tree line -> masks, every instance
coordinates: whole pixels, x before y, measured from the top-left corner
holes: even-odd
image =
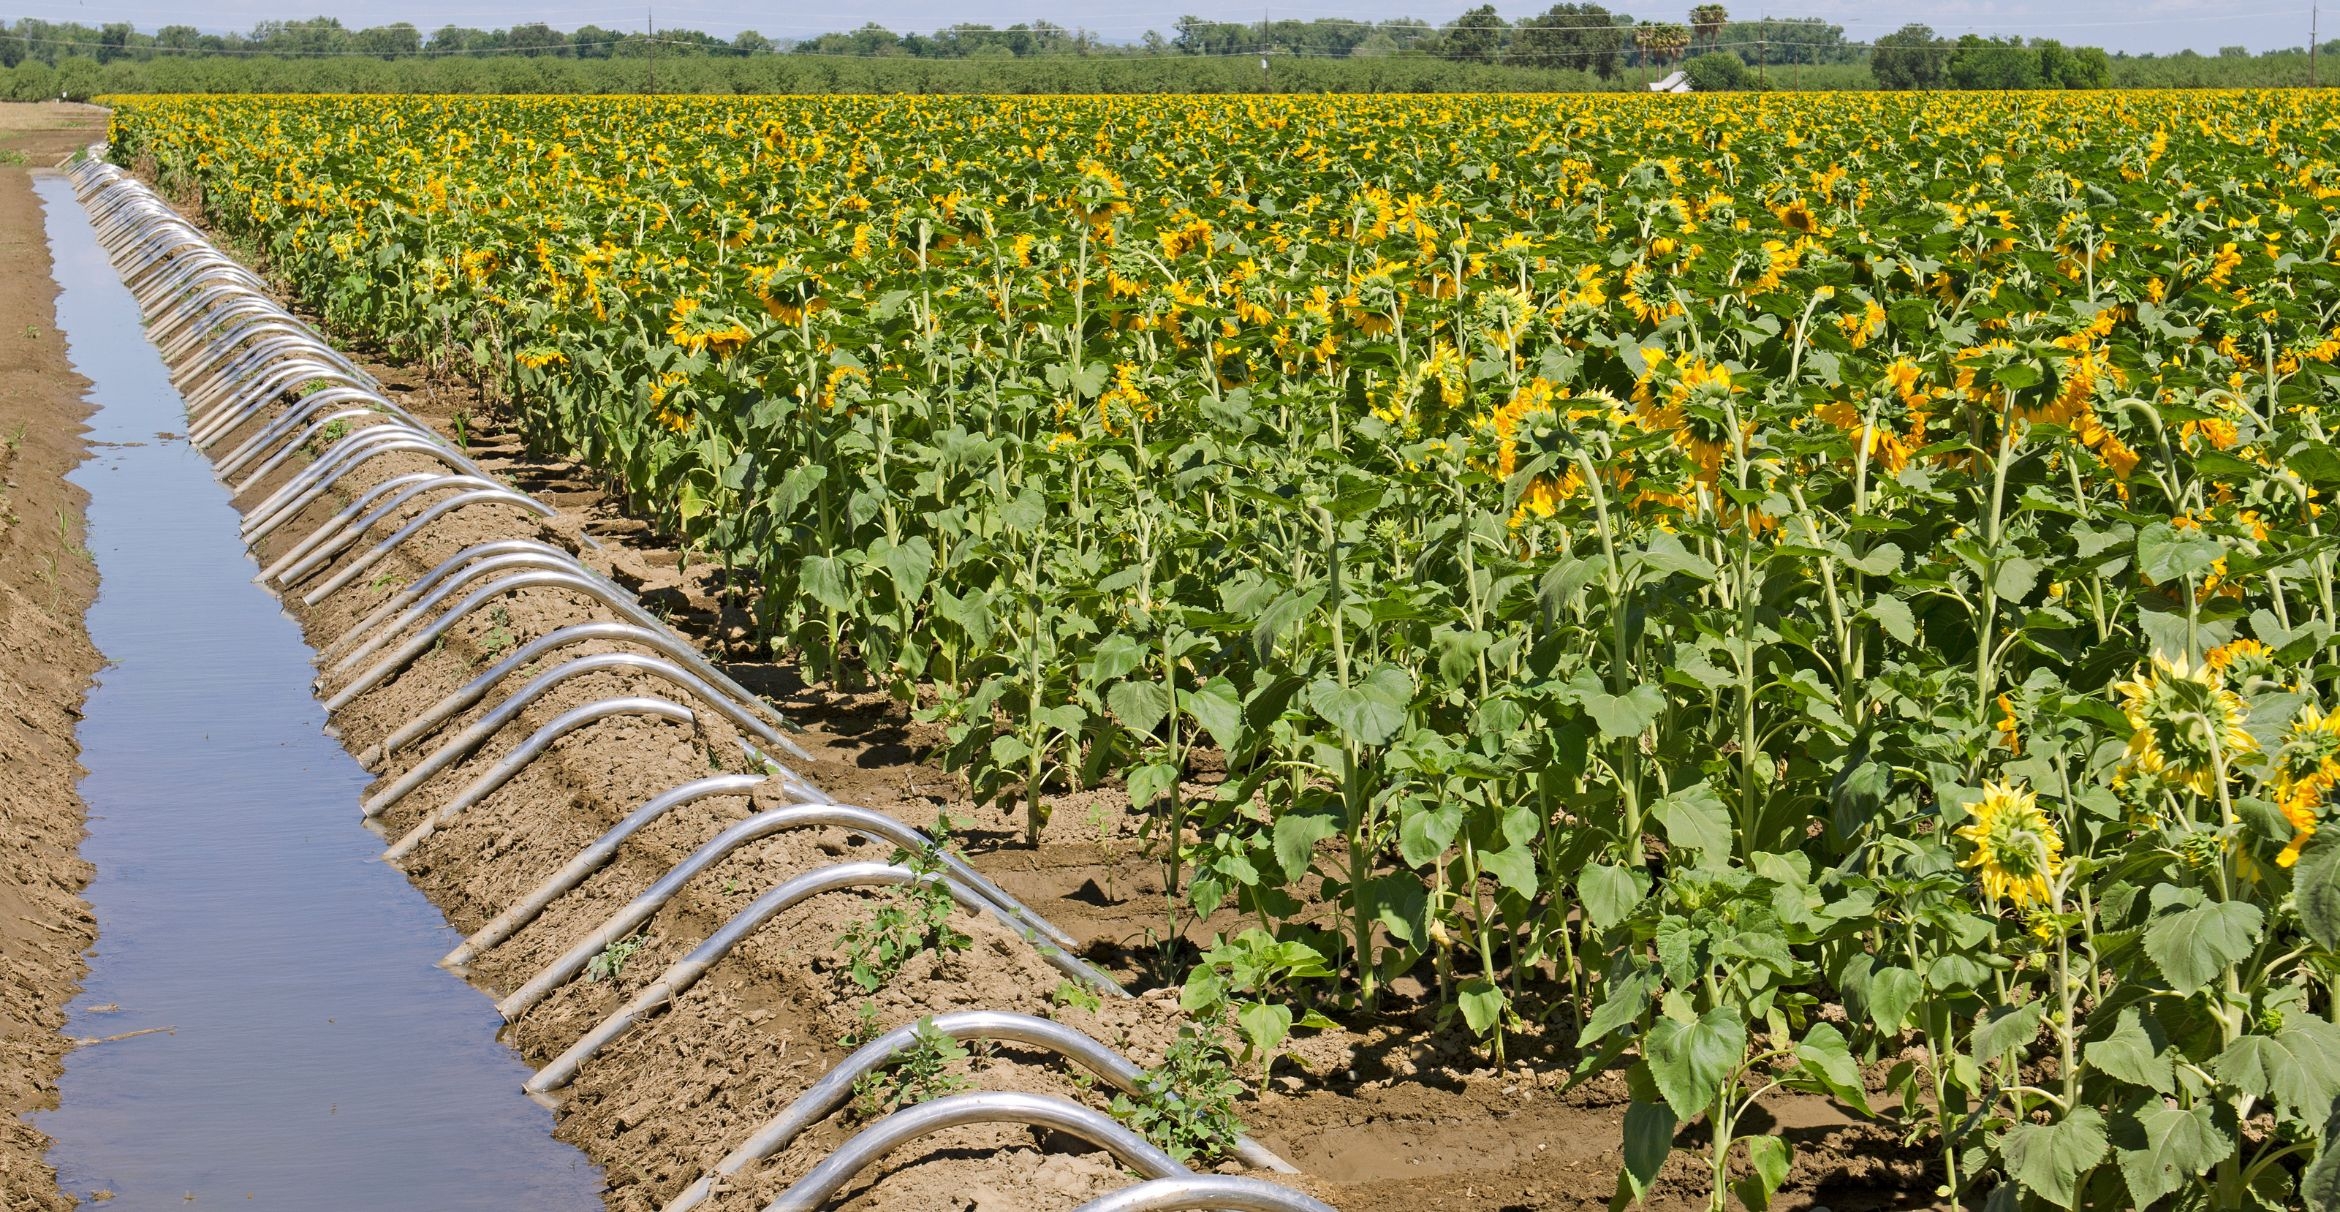
[[[927,33],[898,34],[877,24],[790,41],[746,30],[727,39],[696,30],[621,31],[588,24],[565,32],[539,22],[492,30],[447,25],[427,34],[408,22],[352,29],[331,18],[262,22],[248,33],[216,34],[177,24],[148,32],[120,22],[94,26],[29,18],[0,24],[0,97],[19,99],[153,91],[582,92],[884,92],[1565,91],[1637,87],[1658,73],[1680,67],[1699,91],[1765,88],[2030,88],[2275,86],[2306,83],[2312,70],[2305,50],[2133,56],[2039,39],[1941,36],[1915,23],[1866,46],[1846,40],[1843,27],[1817,18],[1732,19],[1721,3],[1698,4],[1681,21],[1641,20],[1598,3],[1565,2],[1513,20],[1485,3],[1440,26],[1416,19],[1215,21],[1189,15],[1132,43],[1107,43],[1090,31],[1042,20],[1003,27],[962,22]]]

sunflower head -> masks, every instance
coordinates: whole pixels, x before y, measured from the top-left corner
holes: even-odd
[[[2327,806],[2334,802],[2340,783],[2340,715],[2328,715],[2313,704],[2306,706],[2286,731],[2274,762],[2275,774],[2274,791],[2277,804],[2296,834],[2278,856],[2278,866],[2289,867],[2295,865],[2304,847],[2317,831]]]
[[[2274,689],[2284,684],[2283,672],[2271,647],[2254,639],[2240,638],[2210,650],[2205,657],[2206,663],[2223,677],[2226,682],[2246,693],[2262,689]]]
[[[2124,771],[2154,775],[2206,796],[2213,794],[2218,757],[2231,761],[2240,755],[2257,751],[2257,742],[2242,728],[2249,709],[2238,695],[2228,688],[2219,672],[2207,664],[2197,667],[2182,655],[2174,660],[2155,654],[2149,669],[2141,666],[2131,679],[2114,687],[2123,697],[2123,710],[2133,730]]]
[[[1972,845],[1975,849],[1960,865],[1974,870],[1985,897],[1993,902],[2006,900],[2019,909],[2052,904],[2050,882],[2061,872],[2063,841],[2039,806],[2036,793],[2018,784],[1985,783],[1983,799],[1970,808],[1973,819],[1955,834]]]

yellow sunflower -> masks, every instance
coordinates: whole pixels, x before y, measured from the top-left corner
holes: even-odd
[[[2019,909],[2052,902],[2050,881],[2061,872],[2062,839],[2039,807],[2036,793],[2018,784],[1985,783],[1983,799],[1969,809],[1974,819],[1955,834],[1974,846],[1974,852],[1960,864],[1975,871],[1985,898],[1991,901],[2007,900]]]
[[[2213,794],[2217,756],[2231,762],[2239,755],[2258,751],[2257,742],[2242,728],[2249,709],[2239,696],[2227,688],[2220,672],[2206,664],[2196,667],[2182,655],[2174,660],[2154,655],[2149,670],[2141,666],[2132,679],[2115,685],[2123,697],[2123,710],[2133,730],[2124,771],[2156,775],[2206,796]]]
[[[2328,715],[2312,703],[2304,708],[2286,732],[2275,759],[2275,791],[2277,803],[2296,834],[2276,860],[2280,866],[2289,867],[2295,865],[2303,848],[2318,830],[2323,809],[2331,800],[2335,786],[2340,786],[2340,715]]]

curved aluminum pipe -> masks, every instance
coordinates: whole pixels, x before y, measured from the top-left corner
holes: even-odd
[[[206,449],[277,406],[280,399],[305,383],[320,382],[371,391],[369,386],[330,361],[305,351],[266,363],[248,376],[223,382],[217,390],[199,394],[182,392],[193,425],[190,432],[199,448]]]
[[[322,584],[303,595],[303,603],[312,607],[342,589],[438,519],[468,505],[490,503],[511,505],[549,519],[558,515],[551,507],[529,496],[507,488],[498,487],[490,489],[473,489],[434,503],[419,513],[398,530],[361,554]],[[288,586],[304,578],[286,578]]]
[[[962,1011],[934,1015],[888,1032],[853,1052],[703,1175],[666,1203],[661,1212],[686,1212],[706,1201],[717,1185],[788,1147],[803,1131],[830,1115],[851,1097],[856,1082],[892,1061],[897,1053],[916,1044],[922,1032],[935,1032],[957,1041],[976,1039],[1005,1041],[1046,1050],[1076,1064],[1126,1094],[1139,1095],[1143,1070],[1113,1048],[1067,1025],[1031,1015],[998,1011]],[[1240,1137],[1233,1153],[1254,1168],[1296,1173],[1293,1167],[1249,1138]]]
[[[476,473],[478,468],[425,433],[399,426],[372,426],[351,437],[365,442],[347,453],[337,466],[328,465],[326,457],[320,457],[269,499],[278,503],[256,506],[244,516],[242,532],[247,544],[254,543],[331,491],[334,484],[357,466],[385,453],[409,452],[431,457],[455,473]],[[314,477],[309,473],[325,468]]]
[[[655,633],[663,631],[662,625],[639,606],[613,588],[595,578],[550,569],[518,573],[472,592],[453,608],[439,615],[416,635],[356,677],[324,702],[328,712],[338,711],[356,697],[368,691],[428,649],[453,624],[494,597],[520,588],[557,587],[591,597],[643,630]],[[709,682],[726,690],[735,701],[784,728],[788,724],[777,711],[743,688],[686,645],[677,642],[660,648]],[[775,742],[802,760],[810,756],[783,735]],[[496,668],[517,667],[518,652]]]
[[[279,310],[254,310],[222,328],[220,316],[211,318],[217,333],[207,338],[201,329],[184,333],[172,343],[177,348],[164,351],[165,360],[175,375],[212,377],[235,372],[239,364],[258,357],[271,356],[283,348],[316,348],[322,344],[304,327]],[[220,312],[234,313],[242,309],[221,308]],[[205,379],[196,379],[194,384],[201,385]]]
[[[724,774],[685,783],[647,801],[471,935],[438,962],[441,966],[458,970],[480,954],[501,944],[537,919],[549,905],[611,860],[624,841],[676,808],[713,796],[744,794],[768,780],[761,774]]]
[[[1014,928],[1000,910],[948,875],[921,875],[902,867],[872,862],[842,863],[799,875],[763,894],[594,1027],[524,1083],[526,1093],[543,1094],[571,1082],[584,1061],[632,1029],[648,1015],[673,1002],[743,940],[780,913],[822,893],[860,886],[935,883],[945,888],[959,906],[971,912],[986,914]],[[1054,963],[1064,957],[1063,953],[1043,947],[1042,952]],[[1086,979],[1082,970],[1057,966],[1069,976]]]
[[[208,451],[211,446],[231,435],[278,404],[279,398],[303,384],[320,383],[365,389],[365,385],[329,363],[309,356],[273,363],[266,378],[254,380],[255,385],[231,390],[218,404],[203,411],[199,418],[191,407],[190,442],[199,449]]]
[[[876,838],[910,850],[924,849],[931,841],[920,831],[868,809],[846,805],[793,805],[759,812],[729,826],[688,855],[625,905],[571,944],[570,948],[497,1004],[507,1021],[515,1021],[584,969],[593,957],[648,922],[702,872],[746,845],[794,829],[834,827]],[[1052,940],[1069,949],[1071,941],[970,867],[963,859],[946,851],[939,856],[953,882],[992,903],[997,913],[1022,935],[1045,926]],[[1122,996],[1128,996],[1115,982],[1090,968],[1083,982]]]
[[[361,812],[368,820],[379,816],[436,774],[468,756],[529,705],[570,679],[600,671],[622,669],[659,677],[701,699],[736,726],[762,734],[770,729],[694,676],[672,663],[639,654],[618,652],[587,655],[545,671],[398,778],[390,787],[361,803]]]
[[[661,629],[652,629],[625,622],[591,622],[563,627],[527,643],[359,756],[360,764],[372,768],[393,751],[422,736],[480,700],[496,683],[551,651],[567,645],[598,640],[636,644],[653,650],[706,675],[703,659],[684,642]],[[816,794],[807,798],[826,803],[826,797]],[[754,706],[753,698],[742,700]]]
[[[372,383],[371,378],[299,320],[272,303],[248,297],[215,309],[203,317],[203,325],[177,333],[164,355],[174,374],[188,379],[190,386],[205,387],[218,376],[247,374],[254,363],[266,357],[282,356],[284,349],[314,351],[318,357],[343,364],[345,369],[355,371]]]
[[[309,355],[301,355],[265,364],[250,375],[224,384],[224,390],[206,397],[190,397],[187,402],[198,445],[207,447],[223,433],[245,422],[246,418],[275,404],[279,396],[306,380],[329,376],[346,378],[339,369],[324,359]],[[351,381],[344,385],[359,387],[365,385]]]
[[[1075,1212],[1311,1212],[1337,1212],[1331,1206],[1304,1193],[1261,1180],[1219,1175],[1195,1175],[1151,1180],[1083,1203]]]
[[[668,700],[645,696],[627,696],[602,700],[575,708],[554,718],[475,779],[446,804],[430,814],[384,852],[383,860],[393,862],[406,856],[443,825],[502,786],[558,739],[573,731],[617,715],[643,715],[691,725],[697,719],[689,709]]]
[[[1123,1165],[1149,1179],[1194,1177],[1191,1173],[1156,1146],[1104,1114],[1061,1098],[1012,1092],[980,1092],[948,1095],[885,1115],[853,1137],[770,1204],[763,1212],[817,1212],[861,1170],[909,1141],[949,1128],[978,1123],[1023,1123],[1074,1135],[1111,1153]]]
[[[270,446],[280,443],[297,427],[306,423],[320,410],[356,401],[364,403],[371,411],[387,420],[403,420],[371,391],[352,387],[334,387],[304,397],[299,404],[272,421],[270,425],[226,455],[214,459],[215,469],[222,478],[234,475],[253,459],[263,456]],[[302,441],[313,435],[304,434]]]
[[[374,418],[374,423],[403,427],[403,421],[383,408],[370,405],[362,408],[344,409],[325,417],[312,420],[303,430],[281,445],[246,476],[230,484],[231,496],[240,496],[304,450],[308,442],[322,434],[335,421],[345,422],[358,418]],[[238,468],[229,468],[223,460],[215,464],[216,475],[226,483]],[[339,388],[317,393],[323,395],[336,391],[359,392],[358,388]],[[346,430],[373,426],[344,426]],[[239,468],[244,460],[237,460]]]
[[[364,427],[343,437],[245,513],[241,531],[248,536],[271,523],[280,509],[302,507],[347,471],[371,456],[373,446],[402,441],[430,446],[458,472],[475,473],[479,470],[451,452],[430,432],[401,422]]]
[[[344,632],[317,650],[320,660],[334,659],[396,613],[406,609],[449,577],[479,561],[506,554],[534,553],[554,562],[566,558],[589,574],[593,571],[577,562],[574,554],[558,546],[535,539],[505,539],[477,543],[459,550],[389,597]],[[287,560],[361,511],[364,505],[354,505],[327,522],[285,556]],[[379,485],[365,496],[379,496]]]
[[[408,485],[355,521],[321,537],[315,533],[306,541],[311,547],[296,558],[290,554],[272,564],[271,571],[264,571],[263,577],[288,587],[308,578],[353,544],[364,538],[365,533],[423,494],[453,489],[477,491],[510,491],[503,483],[474,475],[449,473]]]
[[[342,640],[358,639],[349,652],[334,658],[332,664],[323,666],[326,676],[338,675],[381,649],[401,633],[419,623],[448,598],[483,577],[518,569],[546,570],[576,574],[597,581],[574,557],[547,544],[536,544],[549,550],[523,550],[488,556],[462,565],[455,574],[441,578],[442,582],[368,637],[356,626],[343,634]],[[327,659],[320,653],[319,664]]]
[[[441,471],[417,471],[390,476],[362,492],[347,505],[315,528],[262,569],[258,579],[264,583],[273,580],[287,567],[306,555],[318,545],[344,533],[345,528],[368,511],[380,499],[413,484],[456,479],[471,481],[474,477]]]

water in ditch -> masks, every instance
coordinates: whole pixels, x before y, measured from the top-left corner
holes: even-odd
[[[66,181],[51,176],[38,182],[59,286],[58,319],[75,366],[93,383],[92,458],[72,478],[89,492],[88,545],[101,577],[87,629],[106,660],[79,728],[94,880],[86,892],[100,930],[83,992],[70,1007],[69,1035],[98,1041],[68,1055],[57,1109],[37,1116],[66,1193],[113,1212],[216,1207],[364,1212],[599,1208],[600,1175],[579,1151],[550,1137],[552,1115],[520,1093],[527,1070],[495,1037],[499,1021],[485,996],[433,965],[458,937],[400,873],[377,860],[382,841],[361,827],[356,804],[370,777],[322,730],[326,718],[309,690],[311,654],[294,623],[258,585],[225,490],[183,438],[184,407]]]

